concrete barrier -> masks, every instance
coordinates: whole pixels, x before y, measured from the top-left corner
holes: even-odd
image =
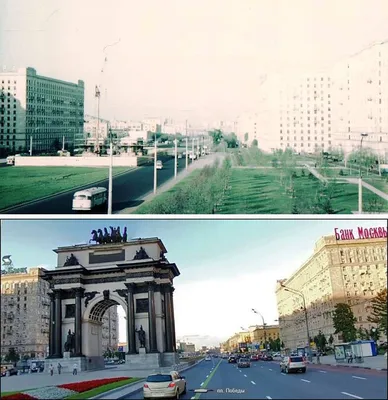
[[[65,167],[108,167],[110,162],[110,157],[58,157],[54,156],[40,157],[25,157],[21,156],[19,157],[15,157],[15,166],[35,166],[54,167],[58,166]],[[113,159],[113,167],[134,167],[138,166],[138,157],[125,157],[115,156]]]

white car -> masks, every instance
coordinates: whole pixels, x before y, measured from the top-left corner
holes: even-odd
[[[180,376],[179,372],[175,371],[172,371],[168,374],[153,374],[148,376],[144,385],[143,386],[143,395],[144,399],[159,398],[174,398],[178,399],[182,395],[186,394],[187,390],[187,384],[184,376]]]
[[[177,159],[182,159],[183,156],[182,153],[179,153],[177,157],[179,158]]]
[[[212,360],[210,356],[207,356],[205,359],[205,361],[211,361]]]
[[[306,371],[306,365],[304,361],[302,356],[287,356],[283,358],[283,359],[280,363],[280,368],[281,372],[285,372],[287,374],[291,372],[296,372],[300,371],[303,373],[307,372]]]
[[[158,160],[156,163],[156,168],[161,170],[162,168],[163,170],[163,165],[162,161]]]

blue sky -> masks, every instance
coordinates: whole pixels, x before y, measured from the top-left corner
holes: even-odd
[[[250,310],[256,307],[264,316],[268,324],[277,319],[276,299],[274,291],[276,280],[290,276],[312,253],[316,242],[321,236],[334,234],[334,228],[378,227],[386,225],[383,221],[323,220],[155,220],[2,220],[1,247],[2,255],[11,254],[15,267],[26,267],[43,266],[50,269],[56,265],[56,255],[52,250],[57,247],[89,242],[91,229],[113,226],[127,227],[129,237],[159,237],[166,246],[168,261],[176,263],[181,273],[174,283],[176,289],[175,300],[177,337],[199,335],[189,340],[216,344],[244,327],[260,322]],[[121,328],[121,339],[125,334],[125,329]],[[237,296],[240,291],[243,295]]]

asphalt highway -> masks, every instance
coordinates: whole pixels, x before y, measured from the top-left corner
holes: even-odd
[[[113,178],[113,196],[112,211],[116,212],[128,207],[136,206],[141,204],[141,200],[145,195],[153,190],[153,184],[154,170],[153,165],[139,167],[133,170]],[[45,199],[41,200],[25,205],[21,205],[5,213],[6,214],[75,214],[76,212],[72,210],[72,200],[75,189],[69,192]],[[174,159],[163,162],[163,169],[157,172],[158,187],[174,176]],[[185,169],[185,158],[178,159],[178,173]],[[98,186],[108,188],[108,178],[106,180],[98,184]],[[76,190],[85,189],[94,186],[89,184],[84,187]]]
[[[182,375],[186,378],[188,391],[181,399],[300,399],[387,399],[387,371],[366,370],[351,368],[332,368],[325,366],[308,365],[306,373],[294,373],[286,375],[280,372],[279,362],[268,362],[260,361],[251,363],[251,368],[238,369],[236,364],[228,364],[226,360],[215,359],[211,361],[203,361],[191,369],[183,372]],[[142,391],[140,391],[120,398],[125,399],[143,399]],[[192,390],[200,388],[212,389],[211,393],[195,394]]]

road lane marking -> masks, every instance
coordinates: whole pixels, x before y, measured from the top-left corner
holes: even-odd
[[[286,374],[282,372],[280,373],[285,376]]]
[[[358,399],[363,399],[363,398],[346,392],[341,392],[342,394]]]
[[[367,378],[355,376],[352,376],[352,378],[364,380],[368,379]]]
[[[244,374],[244,377],[246,377],[248,376]]]
[[[271,400],[273,399],[269,396],[267,396],[265,397],[269,400]]]
[[[263,368],[263,366],[260,367]]]
[[[206,380],[201,385],[201,387],[206,388],[212,378],[216,372],[222,360],[220,360],[212,372]],[[197,393],[194,397],[195,400],[198,400],[200,398],[201,394],[199,393]]]
[[[194,396],[190,398],[192,399],[191,400],[195,399],[195,396]]]
[[[272,371],[272,369],[268,369],[271,371]]]
[[[327,373],[327,371],[320,370],[319,372],[323,373]]]
[[[200,386],[203,386],[204,382],[202,382]]]
[[[255,385],[257,384],[253,381],[250,382],[254,385]]]
[[[210,376],[208,375],[205,377],[208,378]]]
[[[311,383],[311,381],[303,379],[301,379],[301,381],[309,383]]]

